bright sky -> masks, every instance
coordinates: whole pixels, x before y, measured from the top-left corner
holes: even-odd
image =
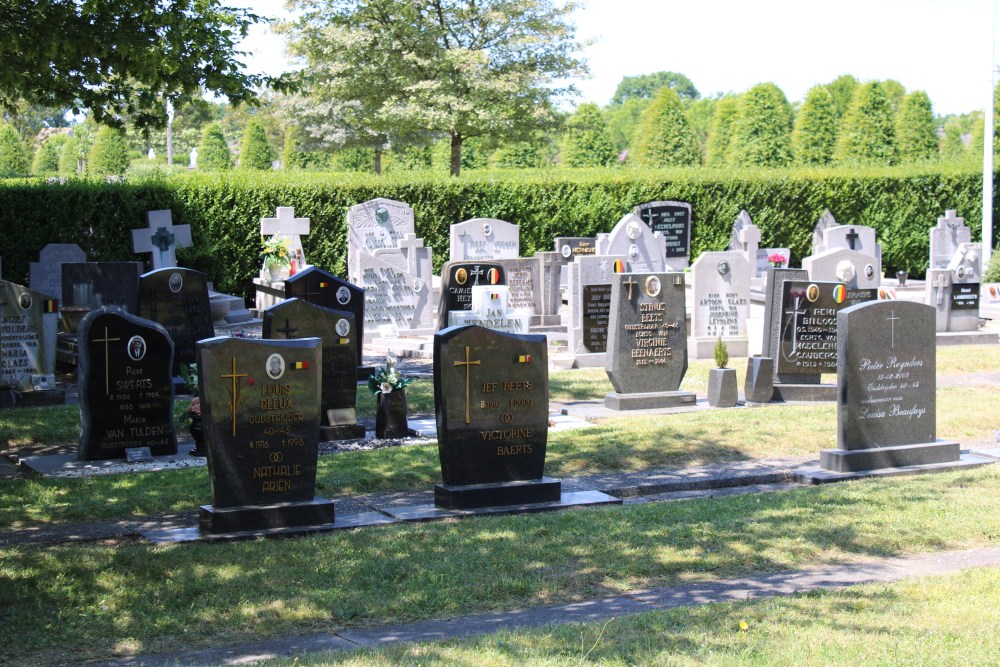
[[[760,82],[775,82],[792,102],[800,102],[812,85],[830,82],[841,74],[851,74],[861,80],[896,79],[909,91],[924,90],[930,97],[936,114],[961,113],[984,108],[991,90],[992,30],[995,0],[846,0],[818,2],[803,0],[584,0],[585,6],[574,14],[580,40],[595,40],[584,51],[593,78],[576,83],[583,95],[577,100],[607,104],[622,77],[665,70],[686,74],[705,97],[719,92],[741,92]],[[248,62],[248,70],[277,74],[287,68],[282,39],[265,28],[256,28],[242,49],[256,53]],[[284,16],[283,0],[242,0],[261,15]]]

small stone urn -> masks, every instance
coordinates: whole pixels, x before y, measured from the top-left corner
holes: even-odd
[[[896,275],[897,277],[899,287],[906,287],[906,282],[908,278],[908,271],[898,271]]]

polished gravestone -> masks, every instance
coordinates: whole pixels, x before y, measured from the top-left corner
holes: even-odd
[[[315,487],[321,407],[319,391],[322,341],[317,338],[290,340],[259,340],[220,337],[199,341],[199,384],[213,503],[200,508],[199,521],[203,534],[296,531],[329,526],[334,520],[334,502],[315,496]]]
[[[336,310],[347,311],[353,314],[358,327],[363,327],[365,320],[365,297],[364,290],[324,270],[314,266],[296,274],[285,281],[285,298],[298,298],[304,301]],[[363,365],[363,343],[362,336],[355,336],[356,364],[360,370]]]
[[[838,401],[838,449],[822,450],[820,464],[826,470],[842,473],[921,465],[959,462],[960,450],[958,442],[938,440],[936,434],[936,368],[935,315],[933,307],[914,302],[884,301],[856,305],[837,313]]]
[[[117,308],[101,308],[92,311],[84,318],[79,330],[80,361],[79,366],[79,386],[81,429],[78,456],[79,460],[95,460],[125,458],[127,449],[148,448],[152,456],[177,454],[177,445],[173,422],[173,343],[167,331],[158,323],[129,314]]]
[[[196,341],[214,336],[214,332],[206,276],[203,272],[185,268],[174,267],[158,269],[144,274],[139,278],[139,315],[164,326],[174,342],[174,372],[178,373],[181,367],[196,362]]]
[[[455,509],[552,502],[559,502],[561,495],[561,482],[543,476],[549,423],[547,342],[543,335],[517,335],[501,333],[475,326],[449,328],[434,335],[434,384],[438,441],[443,483],[435,486],[435,505],[440,508]]]
[[[472,311],[472,287],[482,285],[507,285],[505,268],[498,263],[484,262],[446,262],[442,268],[441,294],[438,309],[438,330],[449,327],[449,313],[456,311]]]
[[[657,201],[638,205],[633,210],[654,232],[660,232],[665,240],[665,250],[668,269],[683,270],[689,262],[692,212],[691,204],[678,201]]]
[[[696,403],[696,394],[678,390],[687,368],[688,359],[685,314],[685,276],[679,272],[665,273],[628,273],[615,276],[612,285],[608,345],[605,368],[615,391],[606,395],[605,407],[615,410],[629,410],[663,408]]]
[[[138,303],[138,282],[141,264],[137,262],[84,262],[76,263],[68,262],[61,265],[62,298],[61,309],[74,308],[90,310],[106,306],[115,306],[133,314],[137,313]]]
[[[357,395],[357,368],[355,362],[355,339],[359,335],[353,313],[331,309],[293,298],[270,307],[264,314],[262,325],[262,338],[267,339],[292,339],[316,337],[322,339],[321,405],[323,416],[320,437],[323,441],[364,438],[365,434],[364,426],[357,423],[356,407]]]
[[[51,405],[63,404],[66,392],[55,387],[56,347],[58,320],[58,301],[40,292],[0,279],[0,407]]]

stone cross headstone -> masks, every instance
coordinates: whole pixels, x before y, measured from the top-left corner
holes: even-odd
[[[821,451],[821,467],[838,473],[954,462],[960,458],[959,443],[938,440],[936,436],[936,371],[935,316],[933,307],[916,302],[885,301],[858,304],[837,313],[838,448]]]
[[[600,354],[606,352],[610,313],[612,285],[615,275],[629,271],[631,267],[625,257],[593,256],[581,256],[568,266],[569,274],[568,322],[567,327],[569,353],[575,355]]]
[[[261,218],[260,223],[260,235],[275,236],[282,236],[286,238],[289,250],[295,265],[295,271],[303,270],[308,267],[301,241],[301,236],[310,234],[310,218],[295,218],[293,207],[276,207],[276,216],[272,218]]]
[[[394,337],[404,334],[428,334],[434,330],[432,312],[433,306],[431,281],[412,273],[397,265],[384,260],[388,255],[362,253],[361,258],[361,279],[358,285],[364,292],[366,318],[363,324],[363,335],[369,339],[377,336]],[[426,270],[430,270],[429,261]]]
[[[361,260],[362,253],[372,254],[376,249],[395,249],[406,234],[415,234],[414,214],[410,206],[402,202],[382,198],[378,198],[353,206],[347,214],[348,236],[348,280],[355,284],[360,284],[362,271]]]
[[[30,288],[56,299],[62,299],[61,264],[69,262],[77,263],[86,262],[86,253],[77,244],[46,244],[39,253],[39,261],[29,263],[29,284]]]
[[[366,322],[365,297],[364,290],[317,267],[313,266],[304,271],[297,273],[285,282],[285,298],[298,298],[311,303],[336,310],[347,311],[354,315],[355,323]],[[355,336],[355,345],[357,365],[360,369],[363,362],[363,336]],[[358,323],[358,327],[364,326]]]
[[[605,397],[605,407],[616,410],[630,410],[672,407],[683,404],[695,404],[694,393],[679,391],[679,386],[687,369],[687,333],[685,319],[685,276],[679,272],[648,274],[635,272],[615,275],[612,285],[608,345],[605,368],[615,391]]]
[[[957,210],[946,210],[944,216],[938,218],[936,227],[930,229],[930,268],[935,269],[947,268],[953,257],[961,244],[972,242],[971,229],[965,225],[964,219],[957,216]]]
[[[84,317],[79,330],[79,384],[81,431],[78,455],[79,460],[125,459],[127,449],[148,447],[152,456],[177,454],[176,437],[173,424],[173,344],[167,331],[155,322],[129,314],[119,309],[106,307],[93,310]]]
[[[658,231],[654,231],[635,215],[629,213],[620,220],[609,234],[598,236],[598,255],[609,256],[626,256],[633,271],[651,273],[662,272],[669,268],[676,270],[682,270],[687,267],[688,256],[672,257],[669,263],[665,256],[665,239]]]
[[[561,483],[544,476],[548,421],[548,346],[544,335],[513,335],[472,326],[450,328],[436,334],[434,342],[434,385],[439,453],[443,483],[435,486],[435,505],[446,509],[459,509],[560,501]]]
[[[171,210],[146,211],[147,228],[137,229],[132,229],[132,245],[134,253],[151,253],[153,269],[158,269],[176,266],[176,258],[175,249],[188,247],[192,245],[191,229],[190,225],[172,225]]]
[[[357,423],[356,407],[357,373],[355,340],[359,334],[353,313],[332,309],[292,298],[275,305],[265,311],[262,326],[262,338],[267,339],[321,338],[322,342],[321,405],[324,419],[320,434],[323,441],[364,438],[364,426]]]
[[[52,400],[48,402],[62,402],[63,392],[56,390],[55,380],[56,350],[58,319],[58,301],[40,292],[0,279],[0,389],[13,391],[21,395],[21,400],[12,401],[20,406],[36,403],[25,396],[30,393],[33,398],[40,398],[45,391]]]
[[[747,211],[742,210],[735,220],[731,232],[729,250],[741,251],[745,256],[753,272],[751,278],[758,278],[762,275],[757,269],[758,250],[761,238],[761,233],[759,229],[753,222]]]
[[[196,344],[198,340],[215,336],[208,291],[206,274],[195,270],[175,267],[156,270],[143,274],[139,279],[139,316],[160,324],[166,329],[174,344],[174,372],[178,373],[181,367],[196,362]]]
[[[925,301],[935,308],[937,332],[976,331],[979,327],[979,316],[981,272],[981,243],[961,243],[957,249],[947,267],[943,269],[928,269],[925,278]]]
[[[824,235],[826,230],[838,226],[838,224],[829,209],[825,209],[814,227],[812,239],[812,254],[818,254],[826,249],[824,246]]]
[[[692,215],[692,209],[690,203],[675,201],[657,201],[636,206],[632,212],[638,216],[655,232],[659,232],[664,238],[666,265],[671,270],[684,270],[690,261],[690,250]],[[618,254],[616,250],[608,254]]]
[[[449,314],[453,311],[472,310],[472,287],[480,285],[494,286],[507,284],[504,267],[498,263],[472,262],[446,262],[442,268],[442,273],[440,301],[438,308],[438,330],[449,327]]]
[[[519,257],[519,226],[499,219],[476,218],[450,226],[450,261],[489,261],[501,259],[511,259]]]
[[[215,534],[291,530],[308,526],[328,526],[334,522],[333,501],[315,497],[321,405],[321,341],[317,338],[286,340],[259,340],[219,337],[198,342],[199,389],[212,492],[212,504],[199,508],[199,524],[202,532]]]
[[[693,358],[700,359],[713,358],[716,341],[721,337],[732,357],[746,357],[748,348],[747,323],[750,305],[750,265],[742,251],[703,252],[691,267],[693,286],[693,307],[691,315],[691,338],[690,353]]]

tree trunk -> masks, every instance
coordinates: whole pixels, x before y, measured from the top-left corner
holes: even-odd
[[[172,124],[174,117],[173,107],[169,100],[166,102],[166,114],[167,118],[166,131],[166,158],[168,166],[173,166],[173,145]]]
[[[382,169],[382,153],[383,151],[381,147],[374,148],[374,171],[376,175],[381,175]]]
[[[451,176],[457,177],[460,175],[461,165],[461,149],[463,138],[460,133],[453,133],[451,137],[451,146],[450,169]]]

